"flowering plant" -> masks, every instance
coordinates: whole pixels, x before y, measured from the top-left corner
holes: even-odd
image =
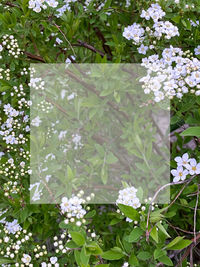
[[[200,35],[199,20],[200,4],[198,0],[142,0],[138,1],[92,0],[16,0],[10,1],[2,0],[0,4],[0,97],[0,181],[0,266],[75,266],[84,267],[97,266],[101,267],[156,266],[199,266],[200,216],[199,192],[200,158],[199,146],[200,140]],[[87,69],[87,64],[95,65],[93,69]],[[46,69],[40,69],[40,65],[51,66]],[[61,73],[62,67],[67,77]],[[53,72],[57,79],[51,78]]]

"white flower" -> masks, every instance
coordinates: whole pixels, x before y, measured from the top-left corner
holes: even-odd
[[[70,94],[67,98],[69,100],[75,99],[74,98],[76,94],[74,93]]]
[[[164,99],[164,93],[161,91],[157,91],[155,92],[154,93],[155,96],[154,100],[155,102],[159,102]]]
[[[51,264],[55,264],[57,261],[57,257],[51,257],[50,260]]]
[[[57,1],[53,0],[46,0],[46,2],[47,2],[49,6],[54,8],[57,7],[58,3]]]
[[[46,262],[42,262],[41,265],[41,267],[47,267],[47,263]]]
[[[4,236],[4,242],[7,243],[9,242],[10,238],[6,236],[5,238]]]
[[[200,45],[198,45],[197,48],[194,49],[195,55],[200,55]]]
[[[119,191],[118,199],[116,200],[116,204],[122,204],[133,207],[135,209],[139,208],[141,205],[139,198],[136,195],[137,190],[136,188],[132,186],[133,187],[128,187],[124,189]]]
[[[177,182],[181,180],[182,180],[182,181],[186,179],[186,177],[188,174],[188,170],[183,170],[183,167],[182,166],[178,166],[177,169],[175,169],[171,170],[171,172],[174,177],[173,182]]]
[[[94,238],[96,237],[96,234],[95,233],[91,233],[91,237]]]
[[[61,92],[61,99],[64,99],[65,96],[67,91],[63,89]]]
[[[147,49],[148,51],[148,46],[144,46],[143,44],[138,48],[138,52],[141,54],[144,54],[145,56]]]
[[[19,225],[17,220],[15,220],[17,219],[13,220],[13,222],[6,222],[6,225],[5,226],[9,234],[11,233],[14,234],[18,231],[21,231],[22,229],[20,225]]]
[[[179,156],[175,158],[175,162],[176,161],[178,166],[183,166],[187,168],[188,164],[189,166],[189,161],[190,161],[188,153],[184,153],[182,157]]]
[[[187,168],[189,171],[190,175],[199,174],[200,174],[200,163],[197,164],[196,159],[192,158],[191,160],[190,158],[190,163],[187,167]]]
[[[56,41],[59,45],[60,44],[64,42],[59,38],[57,36]]]
[[[40,127],[39,126],[42,121],[41,121],[39,116],[35,117],[32,121],[31,124],[36,127]]]
[[[31,262],[31,258],[30,255],[26,254],[23,254],[23,257],[21,259],[23,263],[28,264]]]

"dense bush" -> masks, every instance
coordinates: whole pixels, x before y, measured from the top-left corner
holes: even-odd
[[[166,0],[154,1],[146,0],[108,1],[44,0],[2,0],[0,4],[0,87],[1,97],[0,158],[1,164],[0,177],[1,181],[0,192],[1,199],[0,208],[0,262],[1,266],[114,266],[198,266],[200,256],[200,212],[199,195],[200,153],[200,27],[198,19],[200,11],[200,2],[196,0]],[[120,64],[126,68],[124,85],[118,90],[115,84],[119,77],[106,68],[107,88],[99,87],[97,91],[90,87],[89,92],[72,90],[63,93],[59,100],[60,106],[44,95],[37,102],[42,112],[30,118],[30,86],[41,92],[45,92],[45,85],[40,77],[34,77],[34,66],[39,63],[64,63],[69,74],[74,78],[72,70],[77,71],[77,63],[96,63],[107,67]],[[63,98],[68,100],[68,117],[67,132],[62,132],[61,137],[66,138],[68,155],[65,170],[60,169],[60,181],[61,189],[48,188],[48,178],[30,183],[30,176],[32,172],[30,165],[30,127],[38,129],[44,118],[51,119],[51,107],[56,105],[63,117],[62,102]],[[152,111],[156,105],[166,111],[170,100],[170,154],[171,182],[162,184],[163,178],[167,172],[167,165],[154,155],[157,135],[153,135],[156,125],[149,125],[143,120],[132,113],[133,105],[137,107],[137,115]],[[77,188],[84,185],[84,176],[94,175],[98,185],[110,188],[113,178],[119,181],[117,195],[113,204],[87,204],[96,195],[91,191],[87,194]],[[143,67],[144,74],[135,80],[141,94],[131,88],[128,76],[131,68],[129,63],[137,63]],[[31,141],[35,142],[35,147],[44,147],[44,139],[52,138],[53,127],[43,136]],[[41,193],[46,190],[52,202],[56,202],[55,198],[61,198],[61,204],[42,204]],[[134,175],[148,176],[149,171],[154,179],[149,178],[149,188],[154,189],[152,196],[147,189],[146,180],[132,179]],[[165,193],[170,187],[170,204],[157,204],[157,199]],[[50,157],[52,161],[52,176],[55,169],[54,154],[41,160],[41,166]],[[150,141],[146,143],[141,138],[141,134],[148,135]],[[101,79],[98,75],[98,66],[93,75],[96,80]],[[84,122],[79,132],[73,132],[80,127],[76,120]],[[167,141],[167,135],[160,132],[161,138]],[[109,124],[108,131],[103,126]],[[110,142],[115,138],[116,144]],[[160,154],[167,152],[161,149]]]

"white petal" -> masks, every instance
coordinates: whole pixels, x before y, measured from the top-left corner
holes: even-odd
[[[177,175],[173,180],[173,182],[178,182],[180,179],[179,175],[178,177]]]
[[[171,173],[173,176],[177,176],[178,172],[177,174],[177,170],[173,169],[172,171],[171,169]]]
[[[185,162],[186,161],[189,159],[188,153],[184,153],[186,154],[183,154],[182,158]]]
[[[196,159],[192,158],[190,161],[190,165],[192,166],[196,166],[197,162],[196,163]]]
[[[175,161],[178,162],[182,162],[182,158],[179,156],[175,158]]]

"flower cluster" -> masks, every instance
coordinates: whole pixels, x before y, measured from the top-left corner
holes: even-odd
[[[142,64],[147,70],[147,76],[141,78],[140,82],[144,83],[143,86],[145,94],[153,94],[154,101],[159,102],[166,97],[170,99],[174,97],[182,98],[183,94],[190,92],[199,95],[200,93],[200,61],[196,58],[191,57],[190,51],[183,52],[182,49],[171,47],[163,50],[161,60],[157,54],[142,59]]]
[[[179,34],[178,28],[168,21],[163,21],[159,20],[161,19],[165,16],[165,12],[162,9],[159,4],[152,4],[151,7],[146,10],[142,10],[140,17],[145,19],[148,20],[152,19],[153,21],[152,29],[149,27],[143,28],[140,24],[136,23],[132,23],[134,24],[125,28],[123,34],[124,37],[129,40],[132,40],[134,45],[142,45],[138,48],[138,52],[142,54],[146,54],[147,49],[153,49],[156,42],[154,39],[159,40],[163,37],[166,39],[170,39],[175,36],[178,36]],[[144,45],[149,43],[150,41],[152,43],[148,46]]]
[[[150,20],[150,18],[153,19],[154,22],[156,22],[160,19],[165,16],[166,13],[163,11],[159,4],[151,4],[151,6],[145,11],[146,10],[142,10],[142,12],[140,16],[141,18],[145,18],[146,20]]]
[[[45,82],[41,79],[43,78],[33,78],[31,77],[29,85],[30,87],[35,89],[36,90],[44,90],[44,88]],[[32,72],[31,75],[33,74]]]
[[[144,39],[144,35],[145,31],[143,27],[140,26],[140,24],[134,23],[132,25],[125,28],[123,34],[124,37],[129,40],[133,40],[133,43],[136,45],[140,44]]]
[[[77,2],[77,0],[63,0],[62,6],[58,8],[59,2],[60,1],[52,0],[29,0],[29,8],[33,10],[34,12],[39,13],[43,10],[45,10],[49,7],[53,8],[57,8],[56,11],[56,12],[55,16],[58,18],[62,16],[66,11],[71,11],[73,3]],[[82,3],[85,11],[89,8],[88,7],[92,1],[93,0],[86,0]],[[105,3],[103,2],[99,5],[97,5],[95,6],[97,11],[101,10],[104,7]],[[130,0],[125,1],[127,2],[126,6],[130,5]],[[109,12],[105,12],[108,14],[109,16]]]
[[[61,252],[61,253],[65,253],[70,249],[67,246],[67,242],[71,241],[70,240],[70,235],[69,233],[68,236],[66,231],[64,232],[59,236],[61,237],[56,236],[55,235],[53,239],[54,241],[53,245],[55,249],[55,251],[57,254]],[[52,260],[50,257],[50,261]]]
[[[53,266],[60,267],[58,256],[62,254],[66,254],[68,250],[70,250],[67,246],[67,242],[71,241],[71,237],[64,229],[58,236],[54,236],[53,241],[51,245],[55,251],[54,254],[50,253],[50,255],[46,245],[41,245],[34,241],[33,243],[32,233],[24,229],[19,225],[17,220],[15,219],[11,222],[7,221],[6,216],[1,220],[0,233],[0,254],[4,259],[11,260],[14,265],[12,265],[17,267],[22,266],[28,266],[32,267],[35,266],[36,262],[40,264],[39,266],[44,267]],[[7,210],[1,210],[0,215],[6,214]],[[4,266],[10,266],[9,264],[7,265],[1,265]]]
[[[29,8],[38,13],[41,12],[42,9],[47,9],[48,6],[55,8],[58,6],[58,1],[54,0],[29,0]]]
[[[14,37],[13,35],[6,34],[4,35],[3,35],[2,39],[3,39],[1,44],[0,45],[0,53],[5,50],[8,51],[8,55],[15,57],[13,58],[18,58],[21,53],[22,53],[19,47],[18,42]],[[0,60],[2,58],[1,54],[0,56]]]
[[[74,144],[74,149],[77,150],[77,149],[82,147],[84,145],[81,143],[81,139],[82,137],[78,134],[73,134],[72,137],[72,141]]]
[[[10,69],[3,70],[5,69],[1,68],[0,69],[0,80],[3,79],[8,80],[9,82],[10,78]]]
[[[184,153],[182,157],[179,156],[175,158],[175,160],[177,163],[177,169],[175,169],[171,170],[171,174],[174,176],[173,181],[173,182],[177,182],[181,180],[184,181],[189,173],[191,175],[200,174],[200,163],[197,163],[196,159],[192,158],[189,158],[189,157],[188,153]]]
[[[163,36],[164,34],[166,39],[170,39],[175,36],[177,36],[179,35],[178,28],[171,23],[172,22],[166,21],[159,21],[154,23],[153,27],[155,31],[150,31],[150,33],[149,34],[159,39]]]
[[[128,187],[124,189],[119,191],[118,199],[116,200],[116,204],[122,204],[133,207],[135,209],[139,208],[141,205],[140,201],[136,194],[137,193],[137,189],[136,188],[132,186],[133,187]]]
[[[63,197],[60,206],[61,210],[63,214],[67,214],[67,218],[69,218],[64,221],[67,225],[70,222],[76,222],[77,227],[78,226],[82,226],[80,225],[86,221],[83,218],[86,213],[86,211],[82,206],[86,201],[80,197],[85,193],[82,191],[79,192],[78,196],[72,196],[71,198]]]
[[[17,262],[18,262],[19,255],[20,255],[23,250],[23,246],[28,242],[32,242],[32,233],[26,231],[28,230],[23,230],[21,226],[19,225],[17,220],[15,220],[11,222],[6,221],[6,217],[3,222],[4,226],[1,226],[0,235],[0,253],[2,257],[13,259]],[[24,255],[21,259],[22,263],[27,263],[28,259],[32,258],[27,257],[27,259],[25,259],[27,255],[25,253]],[[15,266],[20,266],[19,263],[16,263]],[[29,261],[30,264],[30,260]]]

